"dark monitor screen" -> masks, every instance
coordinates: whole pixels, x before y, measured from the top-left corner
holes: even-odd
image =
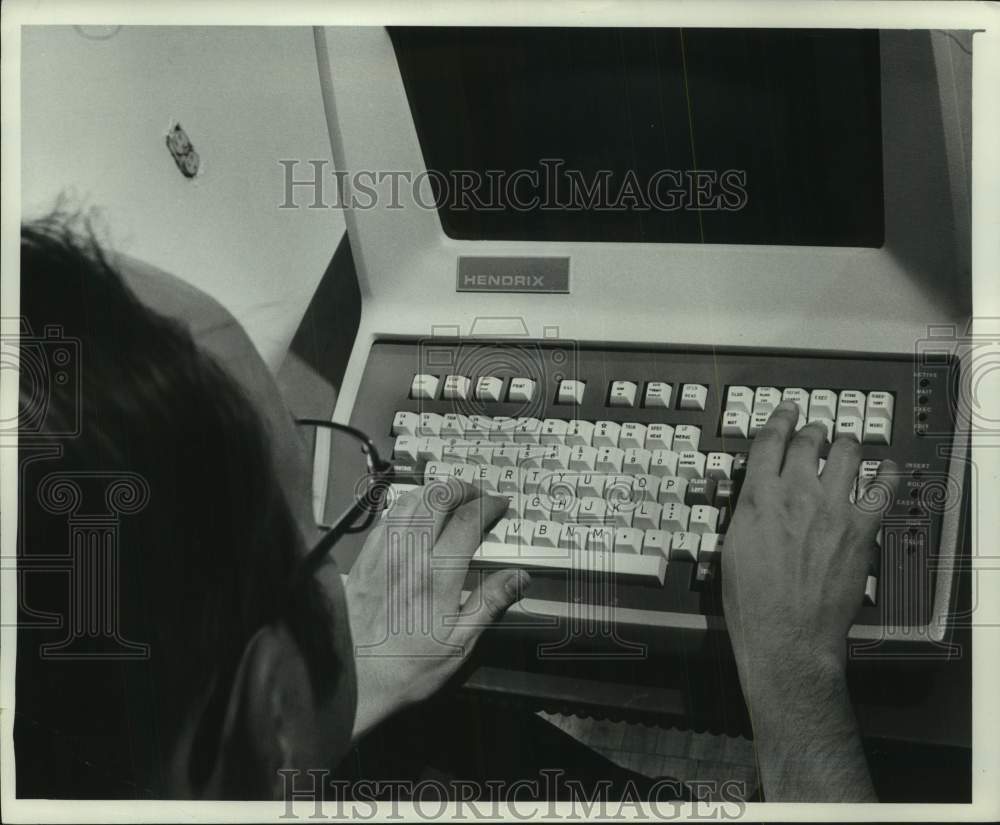
[[[877,30],[721,29],[465,28],[418,27],[389,29],[424,157],[427,175],[444,231],[454,239],[848,246],[880,247],[884,236],[879,42]]]

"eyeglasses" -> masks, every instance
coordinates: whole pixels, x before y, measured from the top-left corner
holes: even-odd
[[[294,421],[307,448],[311,450],[313,502],[318,524],[325,534],[319,541],[300,561],[292,577],[292,590],[301,581],[312,576],[334,545],[343,535],[360,532],[370,527],[378,512],[383,508],[389,488],[395,478],[394,466],[380,456],[372,440],[363,432],[353,427],[320,419],[305,418]],[[330,509],[339,514],[328,524],[324,524],[323,514]]]

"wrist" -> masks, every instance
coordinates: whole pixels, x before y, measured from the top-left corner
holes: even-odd
[[[775,713],[787,716],[801,707],[808,712],[818,695],[827,695],[840,689],[846,682],[846,669],[843,655],[820,648],[807,651],[791,647],[778,654],[745,659],[739,669],[745,698],[752,713],[756,716]]]

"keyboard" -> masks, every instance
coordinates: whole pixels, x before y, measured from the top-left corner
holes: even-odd
[[[852,496],[861,494],[883,460],[892,456],[903,475],[896,498],[887,509],[877,539],[881,549],[858,598],[861,606],[850,638],[868,645],[876,656],[933,653],[947,646],[947,617],[952,608],[963,471],[952,458],[954,422],[948,399],[948,371],[915,369],[913,356],[846,356],[802,353],[592,347],[551,340],[435,340],[379,341],[372,346],[351,418],[397,465],[396,493],[446,477],[458,478],[508,499],[508,510],[475,552],[468,588],[473,586],[484,569],[522,567],[533,573],[529,598],[511,621],[526,632],[564,620],[611,622],[614,643],[636,640],[655,645],[725,631],[720,594],[721,560],[752,441],[779,402],[792,399],[800,408],[799,426],[820,420],[830,441],[840,434],[858,440],[864,455]],[[334,551],[342,569],[349,569],[364,539],[358,535]]]

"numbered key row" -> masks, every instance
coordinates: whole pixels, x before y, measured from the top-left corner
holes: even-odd
[[[467,415],[455,413],[442,414],[399,411],[393,416],[392,435],[398,436],[438,437],[456,439],[474,444],[530,444],[654,449],[698,450],[702,430],[696,425],[678,424],[600,421],[594,422],[578,419],[569,419]]]

